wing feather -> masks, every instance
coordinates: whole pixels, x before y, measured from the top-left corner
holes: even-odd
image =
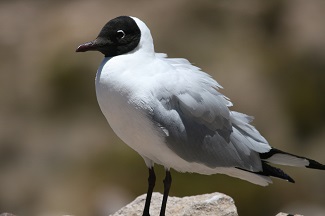
[[[157,56],[169,64],[174,68],[173,73],[168,74],[170,82],[161,84],[156,105],[153,109],[152,119],[163,129],[167,146],[186,161],[204,164],[210,168],[223,167],[236,167],[252,171],[260,171],[262,168],[261,160],[259,156],[259,152],[266,152],[271,149],[267,142],[254,127],[249,124],[253,118],[240,113],[230,111],[229,108],[232,104],[227,97],[223,95],[218,91],[221,86],[207,74],[203,72],[198,68],[192,65],[186,59],[174,59],[166,58],[162,53]]]

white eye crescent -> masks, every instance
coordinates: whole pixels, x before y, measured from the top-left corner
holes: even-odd
[[[125,32],[122,30],[118,30],[116,33],[116,38],[121,39],[125,37]]]

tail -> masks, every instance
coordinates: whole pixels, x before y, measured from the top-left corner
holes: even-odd
[[[287,181],[293,183],[295,182],[292,178],[283,171],[279,169],[268,164],[271,163],[290,166],[301,167],[311,168],[312,169],[325,170],[325,165],[322,164],[314,160],[307,158],[288,153],[282,151],[274,148],[273,148],[268,152],[264,153],[260,153],[260,157],[262,160],[262,171],[258,172],[254,172],[246,170],[243,170],[249,172],[256,174],[260,176],[270,177],[274,177],[286,180]]]
[[[322,164],[314,160],[307,158],[288,153],[282,151],[274,148],[273,148],[268,152],[264,153],[260,153],[260,158],[264,161],[276,164],[291,166],[300,167],[304,167],[314,169],[325,170],[325,165]]]
[[[271,163],[283,165],[299,167],[304,167],[314,169],[325,170],[325,165],[322,164],[314,160],[307,158],[288,153],[282,151],[274,148],[273,148],[268,152],[264,153],[260,153],[260,157],[262,160],[262,166],[263,170],[260,172],[256,173],[256,174],[275,177],[283,179],[293,183],[295,182],[292,178],[281,170],[281,169],[270,166],[268,163]]]

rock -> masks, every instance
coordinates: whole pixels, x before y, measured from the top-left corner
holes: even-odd
[[[291,214],[281,212],[275,216],[302,216],[304,215],[297,214],[293,214],[295,215]]]
[[[213,216],[217,215],[220,216],[238,216],[236,207],[232,198],[228,196],[221,193],[211,193],[213,194],[208,194],[186,197],[181,198],[175,197],[169,197],[167,204],[166,215],[179,216],[194,216],[198,215]],[[146,194],[143,194],[135,199],[135,200],[118,211],[110,216],[138,216],[142,215]],[[158,193],[153,193],[150,211],[151,215],[157,215],[159,214],[162,197],[162,194]],[[275,216],[304,216],[299,214],[291,214],[280,212]],[[9,213],[2,213],[0,216],[16,216],[16,215]],[[71,216],[69,215],[62,215],[65,216]]]
[[[220,193],[214,193],[210,194],[207,194],[180,198],[176,197],[169,197],[167,203],[166,212],[166,216],[195,216],[199,215],[212,216],[218,215],[219,216],[238,216],[236,207],[232,198],[224,194]],[[141,216],[142,214],[146,197],[146,194],[143,194],[135,199],[135,200],[118,211],[110,216]],[[159,215],[162,199],[163,194],[157,193],[153,193],[151,202],[150,211],[150,215]]]

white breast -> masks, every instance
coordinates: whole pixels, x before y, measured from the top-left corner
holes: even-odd
[[[152,123],[146,114],[151,109],[146,100],[150,100],[150,95],[145,95],[145,91],[141,92],[139,87],[140,83],[135,82],[132,77],[136,78],[136,74],[129,76],[127,68],[121,69],[124,65],[118,68],[113,59],[104,59],[104,60],[98,70],[96,77],[96,92],[98,102],[103,113],[113,130],[122,140],[124,142],[141,155],[148,158],[156,163],[164,165],[164,160],[158,157],[162,156],[162,152],[166,152],[173,154],[164,143],[164,139],[158,127]],[[163,158],[168,160],[169,155]]]

